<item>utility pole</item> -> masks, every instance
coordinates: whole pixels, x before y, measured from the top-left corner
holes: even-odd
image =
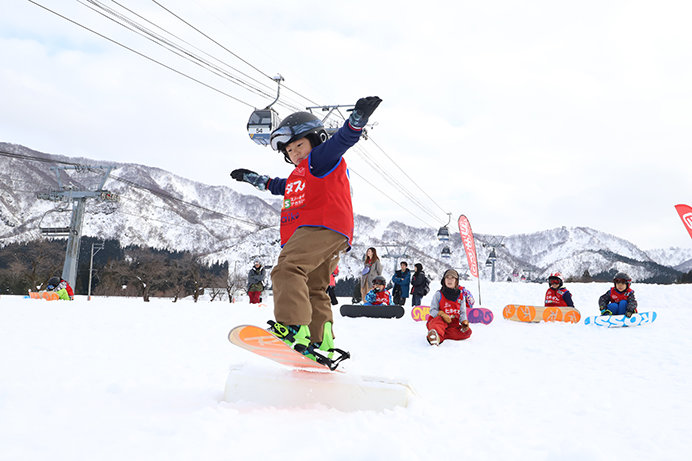
[[[75,286],[83,221],[87,198],[94,198],[101,201],[117,201],[119,196],[102,188],[114,166],[92,166],[77,165],[73,166],[55,166],[50,168],[56,172],[58,189],[37,193],[37,198],[47,200],[59,202],[72,202],[72,215],[69,228],[42,228],[41,232],[45,235],[54,237],[68,235],[68,239],[62,276],[73,288]],[[61,173],[62,170],[93,171],[101,170],[103,176],[95,190],[74,190],[71,185],[63,185]]]

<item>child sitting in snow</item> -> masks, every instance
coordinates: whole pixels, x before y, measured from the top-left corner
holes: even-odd
[[[373,279],[373,289],[369,291],[366,295],[364,305],[392,305],[390,293],[386,289],[386,282],[385,278],[381,276],[378,276]]]
[[[566,307],[564,306],[574,307],[574,305],[571,294],[563,285],[562,276],[560,272],[555,272],[550,275],[548,279],[549,287],[546,292],[544,306],[557,306]]]
[[[456,340],[464,340],[470,337],[472,333],[467,316],[467,309],[473,306],[475,301],[471,293],[459,284],[459,273],[452,268],[445,271],[441,282],[442,288],[433,295],[430,307],[430,317],[426,324],[428,329],[427,340],[432,345],[440,345],[445,339]]]
[[[59,300],[74,300],[74,295],[73,290],[69,283],[60,277],[55,276],[50,278],[47,282],[46,291],[52,291],[58,294]]]
[[[637,302],[635,298],[634,291],[630,288],[631,282],[631,278],[625,273],[621,272],[616,274],[613,280],[615,286],[599,298],[599,307],[602,315],[624,315],[629,318],[632,314],[637,312]]]

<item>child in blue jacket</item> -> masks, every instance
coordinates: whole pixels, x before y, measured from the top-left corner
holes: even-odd
[[[638,304],[633,291],[630,287],[631,283],[631,279],[626,273],[620,272],[615,275],[613,281],[614,287],[599,298],[599,307],[602,315],[624,315],[629,318],[636,312]]]

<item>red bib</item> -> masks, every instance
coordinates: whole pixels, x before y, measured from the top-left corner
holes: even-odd
[[[548,288],[545,297],[545,306],[567,306],[567,304],[563,298],[564,293],[567,291],[565,288],[560,288],[556,290],[552,289],[553,288]]]
[[[614,287],[610,289],[610,296],[611,302],[619,303],[620,301],[627,300],[630,293],[634,291],[630,288],[626,289],[625,292],[620,293]]]
[[[309,157],[301,162],[293,171],[287,180],[281,212],[281,224],[280,228],[281,246],[285,245],[298,227],[305,226],[323,227],[339,233],[346,237],[350,246],[353,234],[354,221],[349,181],[346,163],[343,158],[329,173],[322,177],[316,177],[309,172]]]

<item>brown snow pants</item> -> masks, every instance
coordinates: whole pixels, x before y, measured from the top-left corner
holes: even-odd
[[[333,317],[329,295],[326,291],[330,281],[330,275],[338,265],[340,254],[348,248],[347,240],[343,235],[323,227],[299,227],[283,247],[279,255],[277,263],[271,273],[274,296],[274,313],[276,321],[288,325],[308,325],[310,329],[311,341],[322,342],[324,324],[328,321],[333,323]]]

